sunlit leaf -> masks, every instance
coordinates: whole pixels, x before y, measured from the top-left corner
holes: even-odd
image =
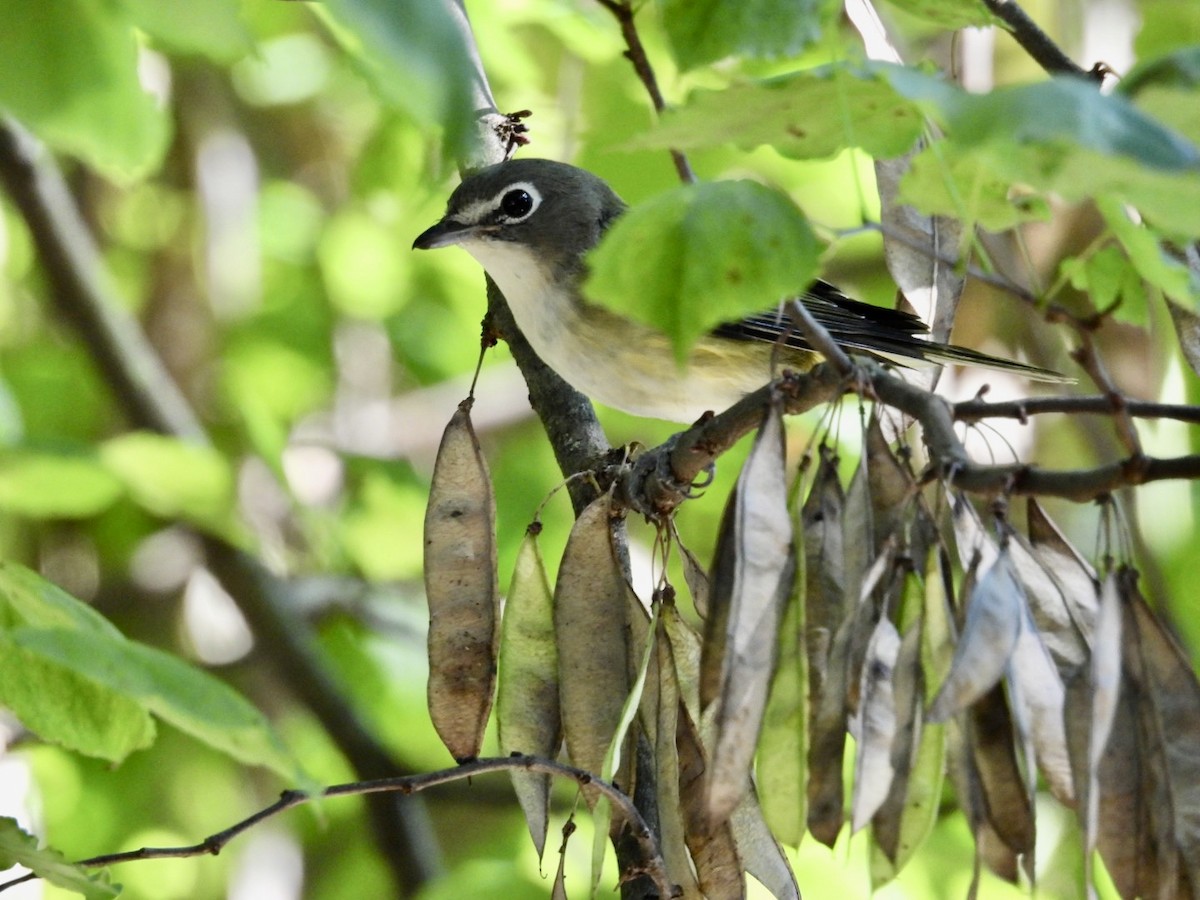
[[[125,485],[133,499],[155,515],[186,519],[215,527],[226,523],[231,515],[234,498],[233,475],[226,460],[214,449],[147,432],[132,432],[107,441],[101,448],[100,456],[105,466]]]
[[[253,49],[253,39],[241,15],[238,0],[190,0],[185,4],[163,3],[158,0],[121,0],[121,4],[128,12],[135,25],[152,36],[155,41],[178,52],[201,54],[217,62],[230,63],[246,55]]]
[[[630,209],[610,228],[600,246],[589,255],[590,273],[584,289],[588,296],[606,307],[639,320],[668,335],[678,364],[683,364],[694,341],[719,324],[755,313],[806,286],[817,274],[820,247],[805,217],[786,195],[750,181],[723,181],[678,187]]]
[[[496,565],[495,508],[490,477],[470,419],[468,404],[457,409],[444,431],[436,459],[424,524],[425,565],[424,576],[430,619],[428,636],[429,678],[427,692],[429,711],[436,729],[453,758],[460,762],[478,756],[492,703],[495,682],[499,618],[499,596]]]
[[[78,518],[96,515],[112,505],[122,494],[121,482],[104,467],[96,456],[92,454],[14,449],[0,452],[0,508],[12,514],[34,518]]]
[[[779,3],[774,0],[747,0],[737,3],[727,3],[720,0],[660,0],[664,25],[676,59],[684,70],[735,55],[753,58],[796,55],[819,35],[819,0]]]
[[[975,26],[980,27],[996,24],[996,19],[980,0],[891,0],[892,4],[910,14],[931,23],[946,29],[955,29]]]
[[[0,817],[0,871],[18,865],[23,866],[45,881],[90,900],[102,900],[120,895],[120,885],[111,885],[106,872],[88,868],[68,862],[62,854],[50,848],[39,848],[37,838],[23,831],[15,819],[8,817]]]
[[[923,120],[917,105],[902,97],[876,69],[838,65],[800,71],[761,82],[737,84],[720,91],[696,90],[684,104],[665,114],[660,125],[633,142],[636,147],[692,149],[733,143],[747,150],[767,143],[786,156],[799,159],[827,158],[848,147],[858,147],[879,158],[893,158],[907,152],[923,131]]]
[[[471,102],[469,80],[473,73],[468,49],[446,6],[439,3],[392,3],[385,0],[329,0],[320,6],[340,25],[335,32],[369,78],[381,99],[422,122],[441,125],[445,129],[449,153],[456,154],[462,150],[468,135],[474,107]]]
[[[23,123],[54,148],[80,156],[89,164],[118,179],[127,180],[142,175],[158,163],[167,145],[170,124],[164,108],[141,86],[138,75],[138,50],[132,26],[119,6],[79,0],[59,0],[49,3],[27,3],[20,0],[0,0],[0,19],[6,24],[0,31],[0,108]]]

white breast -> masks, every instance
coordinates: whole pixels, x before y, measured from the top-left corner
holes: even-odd
[[[707,410],[722,410],[770,380],[769,347],[763,344],[763,353],[724,366],[690,365],[681,369],[676,363],[666,336],[654,329],[619,317],[601,308],[580,303],[570,293],[551,283],[543,268],[526,247],[498,241],[472,240],[461,244],[485,268],[504,295],[521,330],[539,357],[575,388],[598,402],[636,415],[688,423],[695,421]],[[711,349],[693,355],[713,359]]]

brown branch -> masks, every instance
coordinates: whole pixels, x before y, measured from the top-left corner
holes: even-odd
[[[658,85],[657,79],[649,60],[635,23],[635,11],[630,0],[596,0],[605,8],[611,12],[618,22],[627,48],[625,55],[630,61],[640,80],[646,89],[655,110],[660,116],[667,106]],[[669,152],[680,180],[686,184],[695,183],[697,179],[688,159],[682,151],[671,148]]]
[[[1008,31],[1027,53],[1050,74],[1067,74],[1098,81],[1103,78],[1103,71],[1098,66],[1089,71],[1078,66],[1028,15],[1014,0],[983,0],[986,7],[1006,25]]]
[[[480,759],[449,769],[407,776],[374,779],[330,786],[314,795],[294,790],[284,791],[277,801],[227,828],[208,837],[196,844],[172,847],[144,847],[137,850],[95,856],[77,862],[80,866],[97,867],[151,859],[182,858],[219,854],[230,841],[262,822],[284,811],[304,805],[316,799],[389,793],[407,796],[441,785],[501,771],[523,770],[573,780],[581,787],[593,788],[609,799],[616,814],[625,820],[642,854],[639,871],[651,879],[662,898],[669,898],[676,894],[653,834],[631,799],[614,785],[583,770],[551,760],[532,756],[514,755],[509,757]],[[24,876],[0,886],[0,891],[30,879],[36,876]]]
[[[993,496],[1007,493],[1052,496],[1078,501],[1090,501],[1121,488],[1166,479],[1200,479],[1200,456],[1153,458],[1135,452],[1122,460],[1087,469],[1049,470],[1021,463],[1001,465],[974,463],[954,429],[956,421],[973,421],[987,416],[992,405],[1002,414],[1020,419],[1023,403],[1040,411],[1114,413],[1108,397],[1034,399],[1006,404],[985,404],[978,400],[952,407],[946,400],[889,373],[873,361],[857,359],[853,368],[860,386],[826,362],[803,375],[790,374],[749,395],[722,413],[705,419],[656,448],[646,451],[629,467],[618,474],[620,499],[633,509],[655,518],[663,518],[688,498],[691,483],[739,439],[759,426],[766,405],[781,395],[787,413],[800,413],[836,399],[847,390],[859,390],[919,421],[931,461],[925,476],[973,493]],[[1168,413],[1188,421],[1200,420],[1200,409],[1139,403],[1127,406],[1131,413],[1150,416]]]
[[[990,418],[1010,418],[1025,422],[1029,416],[1050,413],[1114,415],[1112,398],[1102,395],[1076,397],[1069,396],[1029,398],[1002,402],[989,402],[983,399],[975,399],[954,404],[953,411],[954,419],[961,422],[975,422]],[[1168,419],[1200,425],[1200,406],[1149,402],[1125,399],[1122,410],[1137,418]]]
[[[44,146],[10,118],[0,121],[0,180],[30,227],[51,289],[50,296],[63,320],[84,335],[95,362],[133,425],[174,435],[193,442],[207,442],[206,435],[188,403],[123,302],[63,178]]]
[[[156,352],[117,295],[91,237],[57,167],[42,147],[10,122],[0,129],[0,177],[28,225],[51,286],[54,302],[99,365],[125,414],[138,426],[187,440],[207,442],[207,436],[185,399],[167,375]],[[287,584],[254,560],[217,537],[205,537],[209,568],[236,602],[259,639],[259,645],[300,700],[311,709],[359,775],[371,778],[404,770],[351,710],[351,705],[328,671],[309,626],[298,615]],[[439,870],[439,852],[422,804],[390,798],[370,805],[374,836],[398,883],[414,890]]]

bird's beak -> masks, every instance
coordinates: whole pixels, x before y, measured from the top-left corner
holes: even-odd
[[[475,235],[478,229],[450,219],[443,219],[419,235],[413,243],[413,249],[434,249],[459,243]]]

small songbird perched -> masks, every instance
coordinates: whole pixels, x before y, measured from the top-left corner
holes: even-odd
[[[677,366],[667,334],[586,301],[582,293],[586,256],[626,206],[604,180],[578,167],[542,159],[516,159],[488,167],[466,177],[449,199],[445,217],[415,239],[414,248],[429,249],[457,244],[473,256],[501,289],[519,327],[538,356],[578,390],[603,404],[638,415],[691,423],[708,410],[722,410],[770,381],[773,365],[807,372],[822,358],[773,311],[718,327],[692,347],[685,367]],[[825,281],[816,281],[800,297],[809,311],[845,349],[904,365],[959,363],[1018,373],[1037,380],[1064,381],[1057,373],[919,337],[928,328],[917,316],[852,300]]]

